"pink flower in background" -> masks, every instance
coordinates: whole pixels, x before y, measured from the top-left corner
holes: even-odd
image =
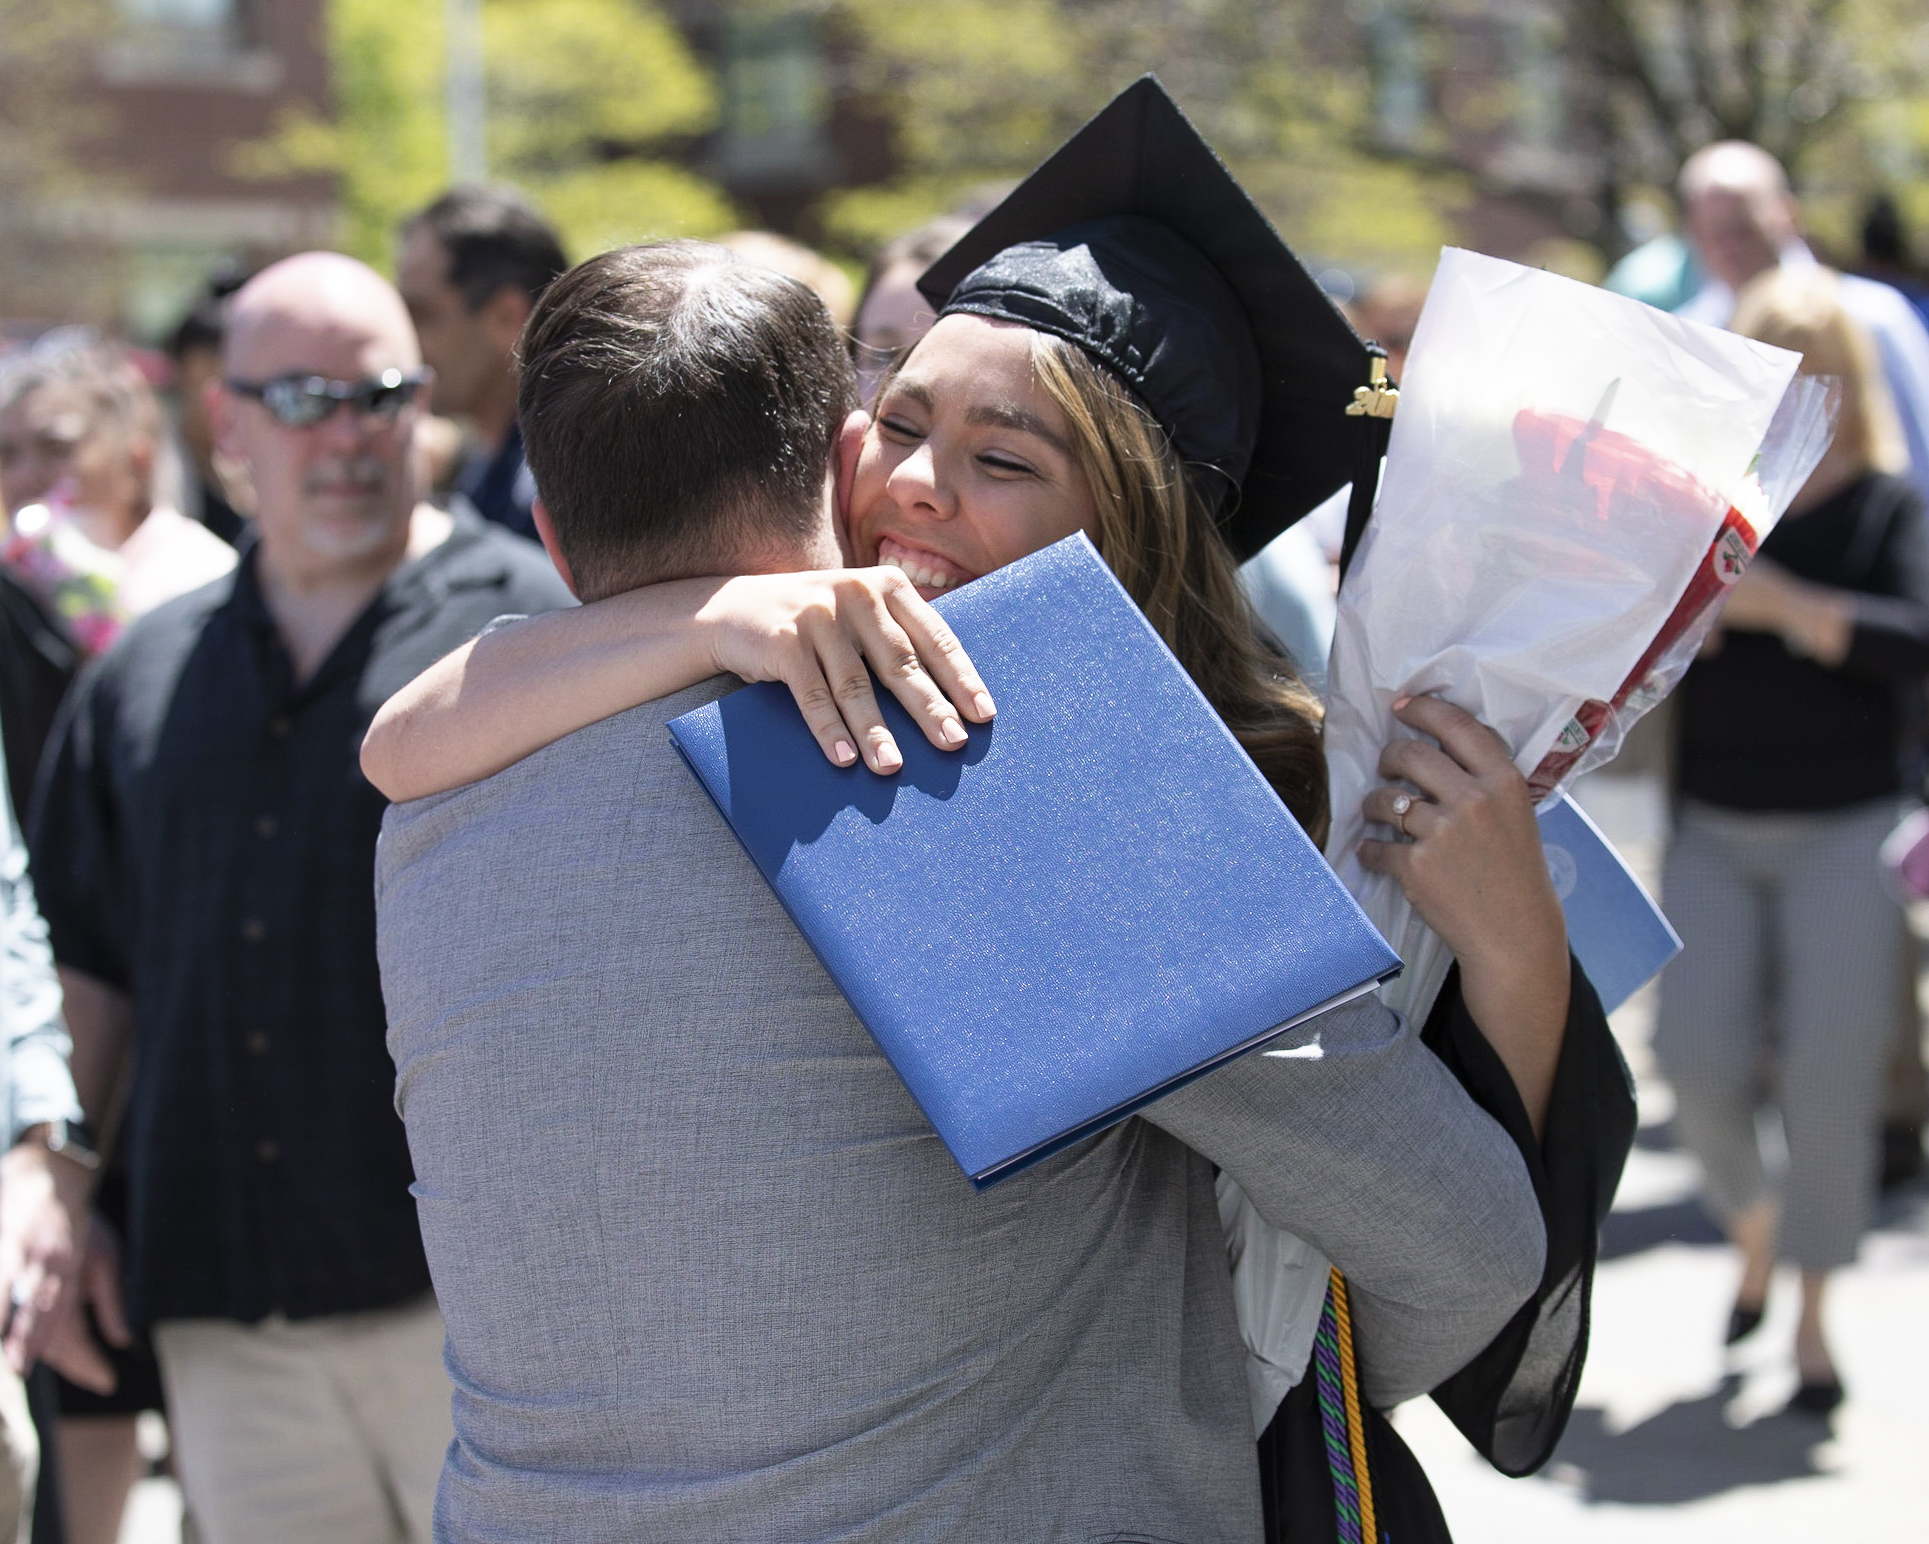
[[[64,481],[53,489],[44,503],[28,504],[16,512],[0,555],[7,568],[60,618],[83,653],[91,658],[111,646],[128,620],[118,594],[126,566],[116,554],[89,542],[72,519],[72,484]]]

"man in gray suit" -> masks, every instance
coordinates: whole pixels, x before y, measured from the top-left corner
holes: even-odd
[[[1215,1165],[1234,1175],[1265,1216],[1311,1241],[1350,1276],[1370,1398],[1382,1405],[1433,1386],[1489,1341],[1537,1283],[1544,1241],[1518,1151],[1399,1022],[1371,1001],[1332,1012],[1288,1039],[1289,1056],[1250,1056],[983,1194],[975,1193],[673,749],[664,724],[734,685],[721,677],[583,729],[481,783],[390,809],[377,866],[381,964],[422,1227],[447,1327],[456,1432],[437,1504],[438,1538],[607,1540],[1258,1539],[1260,1508],[1252,1418],[1214,1188]],[[525,336],[523,422],[555,545],[585,600],[679,572],[783,571],[838,561],[825,469],[855,390],[831,319],[801,285],[696,244],[606,253],[553,285]]]

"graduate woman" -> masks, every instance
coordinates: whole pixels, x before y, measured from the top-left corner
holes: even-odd
[[[940,319],[883,382],[872,421],[854,414],[832,459],[851,559],[869,571],[681,580],[499,629],[435,666],[377,715],[363,766],[392,799],[415,798],[491,774],[576,728],[722,672],[789,683],[828,757],[888,774],[902,761],[873,701],[865,659],[938,747],[964,743],[962,719],[989,720],[993,701],[926,600],[1083,529],[1282,798],[1316,840],[1329,823],[1318,701],[1251,614],[1235,566],[1372,461],[1366,424],[1345,411],[1368,376],[1369,354],[1154,80],[1132,86],[942,258],[922,281]],[[1460,962],[1423,1032],[1478,1104],[1518,1145],[1542,1205],[1548,1245],[1542,1285],[1499,1336],[1433,1395],[1479,1449],[1509,1474],[1543,1464],[1566,1422],[1584,1354],[1595,1236],[1633,1132],[1632,1096],[1595,995],[1569,957],[1527,790],[1498,737],[1449,704],[1415,698],[1398,711],[1423,736],[1389,746],[1368,812],[1386,834],[1361,850],[1367,866],[1393,874]],[[1260,1435],[1259,1470],[1269,1535],[1281,1539],[1442,1539],[1446,1532],[1419,1468],[1377,1411],[1344,1412],[1375,1380],[1371,1325],[1353,1336],[1338,1283],[1317,1310],[1319,1350]]]

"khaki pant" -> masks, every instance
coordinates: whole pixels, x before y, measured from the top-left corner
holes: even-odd
[[[1765,1055],[1772,1051],[1776,1073],[1773,1101],[1780,1111],[1789,1154],[1781,1189],[1780,1257],[1815,1273],[1850,1264],[1875,1196],[1876,1162],[1884,1076],[1896,1035],[1898,983],[1904,970],[1906,920],[1880,879],[1878,848],[1896,818],[1894,801],[1876,800],[1834,812],[1742,813],[1683,801],[1666,861],[1662,904],[1687,947],[1662,975],[1653,1050],[1676,1095],[1675,1134],[1701,1164],[1715,1214],[1725,1221],[1771,1194],[1756,1127]]]
[[[156,1325],[153,1338],[168,1399],[177,1468],[187,1501],[208,1544],[428,1544],[439,1472],[452,1435],[449,1382],[442,1361],[443,1325],[432,1298],[394,1309],[294,1322],[275,1316],[253,1326],[220,1320],[171,1320]]]
[[[25,1385],[4,1360],[0,1360],[0,1540],[29,1544],[40,1457],[38,1437],[29,1408]]]

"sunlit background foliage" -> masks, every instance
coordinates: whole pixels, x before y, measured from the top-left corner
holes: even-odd
[[[775,224],[856,268],[881,241],[944,209],[983,206],[1135,75],[1154,67],[1293,242],[1316,263],[1355,275],[1427,273],[1443,241],[1461,241],[1590,277],[1671,217],[1670,186],[1683,156],[1721,135],[1755,137],[1789,162],[1824,246],[1847,253],[1871,193],[1893,192],[1918,232],[1929,227],[1929,13],[1922,0],[924,0],[480,0],[488,175],[523,187],[562,228],[574,256],[635,239]],[[123,36],[183,30],[182,18],[222,16],[243,32],[267,15],[313,14],[325,60],[326,89],[285,94],[263,129],[219,143],[207,156],[266,200],[298,184],[332,211],[332,240],[382,266],[392,260],[396,223],[449,182],[447,0],[276,0],[274,11],[239,0],[0,0],[0,209],[10,240],[0,259],[0,314],[101,314],[126,263],[146,261],[115,228],[113,212],[143,194],[100,145],[116,132],[97,86]],[[159,317],[207,253],[176,233],[174,257],[127,316]],[[775,156],[801,191],[774,200],[752,172]]]

